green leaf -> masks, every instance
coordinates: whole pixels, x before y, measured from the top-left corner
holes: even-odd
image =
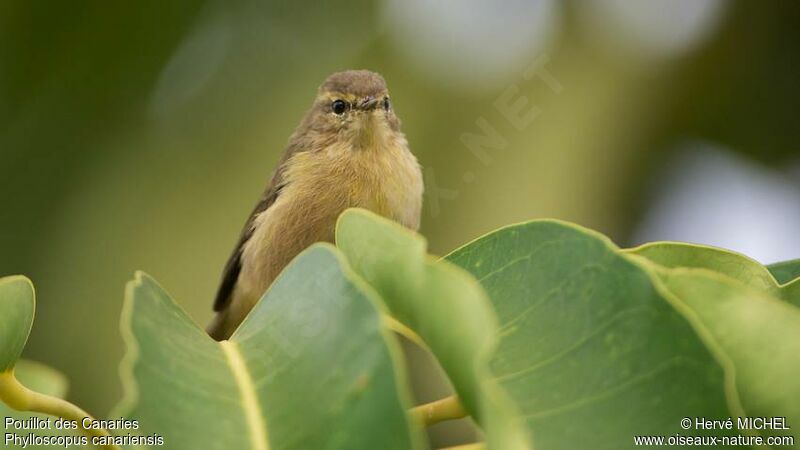
[[[302,254],[285,270],[229,341],[218,343],[209,338],[152,279],[140,273],[128,288],[121,330],[128,350],[121,369],[126,392],[121,412],[140,421],[144,432],[163,434],[167,448],[174,449],[401,449],[420,448],[418,430],[410,425],[407,413],[409,400],[403,373],[394,338],[384,328],[368,288],[349,270],[334,248],[318,244]]]
[[[695,268],[711,270],[737,280],[772,297],[783,299],[796,306],[800,306],[800,280],[795,283],[790,283],[776,279],[771,270],[756,261],[735,252],[714,247],[676,242],[659,242],[644,245],[636,248],[623,250],[627,253],[641,256],[661,266],[671,268]],[[782,279],[791,274],[800,264],[791,261],[778,266],[777,270]]]
[[[396,224],[364,210],[350,209],[339,218],[336,233],[337,245],[347,257],[353,267],[379,294],[394,317],[420,335],[437,358],[449,377],[464,406],[482,426],[490,449],[521,449],[530,448],[529,438],[513,402],[494,380],[488,366],[488,359],[495,346],[497,333],[496,317],[482,288],[468,273],[445,261],[438,261],[426,254],[426,244],[423,238]]]
[[[60,398],[64,398],[67,392],[68,383],[65,377],[59,372],[42,364],[26,360],[18,360],[14,368],[15,375],[24,386],[35,391]],[[79,432],[59,430],[52,427],[46,430],[18,430],[6,428],[0,435],[3,439],[0,443],[0,448],[21,448],[21,445],[5,444],[5,433],[14,433],[24,438],[32,433],[41,436],[58,436],[62,435],[81,436]],[[53,420],[52,416],[18,411],[13,410],[0,401],[0,420],[4,421],[6,417],[22,420],[30,419],[35,417],[44,419],[49,418]],[[30,445],[24,448],[31,450],[53,449],[53,446]]]
[[[26,387],[41,394],[53,396],[59,398],[65,398],[69,385],[68,381],[62,373],[50,367],[40,363],[23,359],[18,361],[15,367],[15,373],[18,380]]]
[[[800,309],[742,284],[718,273],[702,269],[674,269],[660,272],[667,289],[691,310],[690,317],[698,331],[725,370],[728,402],[733,415],[737,417],[784,417],[789,425],[800,424],[800,384],[797,377],[800,366]],[[796,442],[795,448],[800,448],[800,442]]]
[[[537,450],[590,448],[594,450],[633,448],[633,436],[686,434],[679,424],[683,417],[728,418],[722,370],[688,322],[659,291],[650,272],[618,250],[606,237],[576,226],[556,221],[536,221],[495,231],[452,253],[446,258],[471,272],[487,290],[500,321],[500,343],[490,363],[493,373],[518,404],[532,433]],[[694,435],[705,434],[695,429]]]
[[[768,269],[756,261],[735,252],[708,246],[676,242],[658,242],[643,245],[639,247],[627,250],[626,252],[642,256],[662,266],[672,268],[682,267],[687,268],[702,268],[717,272],[738,280],[756,289],[772,294],[779,295],[778,284]]]
[[[35,293],[31,281],[23,276],[0,277],[0,372],[13,371],[13,376],[24,386],[36,392],[61,398],[65,396],[67,389],[67,379],[60,373],[44,365],[20,359],[32,327],[35,313]],[[23,445],[13,439],[6,445],[6,439],[15,437],[21,439],[29,438],[33,435],[40,437],[63,436],[80,437],[78,431],[66,431],[52,427],[41,430],[30,430],[5,427],[5,419],[28,420],[34,418],[54,420],[51,416],[13,410],[0,400],[0,418],[4,426],[0,448],[19,448]],[[35,450],[53,447],[36,445],[22,441],[27,449]]]
[[[0,279],[0,372],[11,370],[21,355],[28,338],[33,322],[35,310],[35,299],[33,286],[28,278],[21,276],[13,276]]]
[[[777,263],[767,266],[768,269],[779,283],[786,284],[796,279],[800,278],[800,259],[796,259],[794,260]]]

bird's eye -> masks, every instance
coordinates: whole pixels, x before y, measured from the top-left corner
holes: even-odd
[[[346,110],[348,105],[346,101],[340,100],[336,100],[332,102],[331,107],[332,111],[336,114],[339,115],[343,114]]]
[[[384,110],[388,111],[389,110],[391,105],[388,97],[384,97],[383,102],[383,106]]]

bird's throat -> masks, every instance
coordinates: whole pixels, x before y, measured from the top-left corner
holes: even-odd
[[[378,149],[383,147],[387,144],[390,131],[389,127],[385,124],[383,120],[372,113],[368,113],[364,117],[360,118],[359,123],[355,131],[353,142],[355,149],[360,150],[365,150]]]

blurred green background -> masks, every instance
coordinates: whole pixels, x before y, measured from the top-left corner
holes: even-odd
[[[351,68],[369,68],[385,75],[411,146],[424,168],[428,190],[422,229],[435,253],[443,254],[490,229],[531,218],[552,217],[573,221],[606,233],[622,246],[660,238],[696,241],[738,249],[766,263],[800,256],[795,230],[800,226],[800,130],[796,105],[800,104],[800,5],[797,1],[653,0],[550,1],[404,0],[320,2],[301,1],[39,2],[5,0],[0,9],[0,274],[27,274],[38,290],[38,314],[26,356],[59,368],[71,381],[71,399],[102,416],[121,396],[116,370],[123,352],[117,325],[126,282],[138,268],[156,277],[203,326],[208,321],[221,269],[251,208],[259,196],[288,137],[313,99],[316,87],[330,72]],[[477,153],[463,141],[491,129],[494,138]],[[423,388],[419,397],[435,397],[438,387]]]

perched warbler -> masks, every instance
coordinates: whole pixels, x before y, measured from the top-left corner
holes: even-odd
[[[359,207],[368,209],[416,230],[419,226],[423,191],[423,181],[419,165],[400,129],[400,122],[393,109],[385,81],[379,74],[364,70],[352,70],[332,74],[320,87],[312,106],[292,135],[267,187],[245,225],[237,245],[225,266],[214,306],[217,315],[207,331],[216,340],[228,339],[283,268],[301,251],[317,241],[333,242],[336,218],[348,207]]]

